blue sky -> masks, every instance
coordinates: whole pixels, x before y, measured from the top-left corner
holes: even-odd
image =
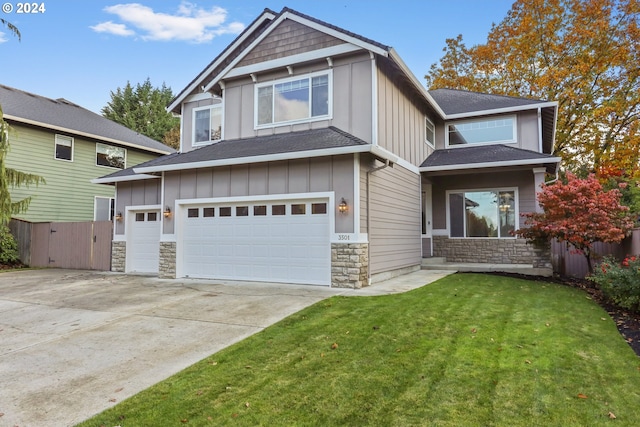
[[[431,64],[439,61],[446,39],[462,34],[468,46],[485,42],[492,23],[499,23],[506,15],[514,0],[341,0],[304,1],[300,0],[193,0],[189,1],[171,0],[52,0],[36,3],[44,5],[44,13],[17,14],[18,1],[3,1],[0,17],[16,25],[23,35],[20,42],[0,26],[0,83],[51,98],[65,98],[98,113],[110,99],[110,92],[125,86],[128,81],[135,85],[149,78],[155,87],[165,83],[177,94],[250,23],[267,7],[278,12],[285,6],[395,48],[415,75],[422,81]],[[7,3],[13,7],[11,12],[6,12]]]

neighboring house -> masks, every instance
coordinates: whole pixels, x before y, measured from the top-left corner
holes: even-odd
[[[125,216],[115,227],[112,270],[155,272],[161,276],[270,281],[355,287],[420,268],[422,257],[440,256],[459,261],[549,265],[549,257],[510,233],[523,224],[519,214],[537,210],[536,190],[548,174],[555,175],[560,159],[552,156],[557,103],[448,90],[426,91],[392,48],[286,8],[279,13],[267,9],[172,101],[169,110],[181,116],[181,151],[94,181],[117,184],[116,210]]]
[[[175,151],[171,148],[68,101],[63,99],[50,99],[0,84],[0,101],[5,119],[12,127],[9,135],[10,151],[7,157],[7,166],[25,172],[42,176],[47,182],[38,186],[22,187],[10,190],[12,199],[16,201],[31,195],[32,201],[27,212],[14,217],[31,222],[53,222],[108,220],[113,219],[115,189],[113,185],[93,184],[91,180],[109,173],[126,168]]]

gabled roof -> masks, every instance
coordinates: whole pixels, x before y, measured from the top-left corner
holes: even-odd
[[[284,7],[279,14],[267,9],[255,20],[185,88],[174,98],[168,106],[168,110],[178,113],[180,104],[190,95],[210,90],[217,83],[243,58],[265,37],[279,25],[284,19],[290,19],[319,29],[359,48],[373,51],[388,57],[390,47],[312,17],[301,13],[287,7]]]
[[[355,152],[354,147],[370,147],[366,142],[334,127],[330,127],[289,133],[254,137],[243,139],[225,140],[184,153],[162,157],[134,167],[135,173],[149,173],[162,171],[226,165],[285,159],[293,158],[291,154],[295,153],[300,157],[311,157],[325,155],[337,154],[342,151],[346,153]]]
[[[547,154],[537,152],[500,144],[490,145],[482,145],[436,150],[420,165],[420,172],[440,172],[452,170],[459,171],[466,169],[474,169],[492,167],[542,165],[546,166],[549,173],[555,173],[561,159]]]
[[[167,154],[175,151],[170,147],[103,117],[64,99],[51,99],[0,84],[0,101],[5,119],[45,128],[68,134],[80,136],[99,141],[123,146],[160,154]]]

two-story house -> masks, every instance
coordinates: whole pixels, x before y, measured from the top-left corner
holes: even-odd
[[[394,49],[285,7],[279,14],[267,9],[174,99],[168,109],[181,117],[181,151],[97,180],[117,184],[116,210],[123,213],[123,220],[115,225],[112,270],[157,272],[162,276],[268,281],[354,287],[418,269],[423,257],[439,256],[465,261],[535,264],[545,258],[511,232],[521,225],[519,214],[537,209],[536,190],[547,173],[554,174],[560,160],[552,155],[557,103],[448,90],[427,91],[410,71]]]
[[[10,150],[6,161],[8,167],[44,177],[46,183],[41,185],[11,189],[11,198],[16,201],[31,196],[31,203],[27,212],[17,215],[16,218],[31,222],[53,222],[110,220],[114,217],[115,191],[114,185],[100,185],[91,183],[91,179],[126,168],[175,151],[170,147],[149,138],[64,99],[51,99],[0,84],[0,101],[5,119],[12,128],[9,134]]]

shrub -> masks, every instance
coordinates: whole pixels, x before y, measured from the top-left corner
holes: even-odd
[[[15,239],[6,225],[0,227],[0,264],[9,264],[7,265],[17,264],[19,261],[18,245]]]
[[[597,284],[605,297],[619,306],[635,313],[640,313],[640,256],[626,257],[620,264],[614,257],[605,257],[600,265],[589,278],[591,280]]]

